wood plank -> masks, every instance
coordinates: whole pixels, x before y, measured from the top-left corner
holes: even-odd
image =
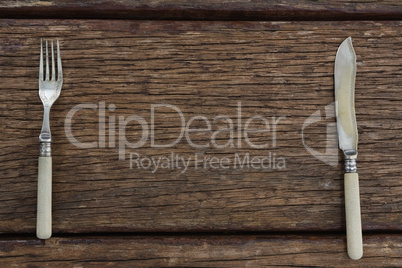
[[[86,19],[90,18],[105,19],[116,19],[120,18],[131,19],[138,19],[213,20],[346,20],[357,19],[372,20],[395,19],[400,20],[402,16],[402,2],[397,0],[382,0],[378,1],[364,0],[353,1],[343,0],[325,0],[315,1],[303,0],[293,1],[279,0],[269,1],[261,0],[253,1],[239,0],[233,1],[205,0],[190,1],[182,0],[152,0],[148,1],[140,0],[136,1],[128,0],[112,0],[108,1],[100,0],[89,1],[65,0],[42,1],[32,0],[25,0],[21,1],[1,1],[0,6],[0,18],[65,18]]]
[[[113,267],[117,266],[122,267],[237,267],[336,267],[400,267],[402,263],[402,236],[390,235],[372,235],[364,238],[364,257],[358,261],[354,261],[348,258],[345,252],[345,239],[338,236],[261,236],[176,236],[102,237],[54,238],[45,241],[24,238],[18,239],[0,239],[0,254],[2,266],[11,267],[15,265],[19,267],[72,267]]]
[[[37,84],[40,38],[51,37],[60,38],[63,63],[64,83],[61,95],[51,111],[51,126],[53,137],[53,199],[54,233],[172,231],[225,231],[230,230],[259,231],[344,230],[343,160],[336,144],[333,113],[333,69],[336,49],[345,37],[352,35],[358,59],[356,107],[360,137],[358,166],[360,175],[363,230],[401,230],[401,183],[402,170],[401,145],[402,95],[400,89],[402,82],[402,38],[399,34],[402,22],[222,22],[90,21],[68,20],[0,20],[0,79],[1,131],[0,176],[2,183],[0,199],[0,233],[32,233],[35,227],[38,136],[41,128],[42,110]],[[150,132],[151,104],[171,104],[182,111],[186,123],[195,115],[205,116],[211,122],[211,131],[189,134],[196,144],[210,144],[209,148],[195,149],[184,137],[172,148],[156,148],[148,141],[138,149],[125,147],[124,160],[119,160],[119,141],[138,142],[141,137],[141,126],[133,122],[127,125],[125,135],[119,136],[118,117],[141,116],[147,123]],[[175,141],[182,130],[182,123],[177,112],[170,108],[158,108],[155,117],[155,135],[157,145]],[[177,168],[161,168],[152,173],[152,168],[130,167],[130,153],[137,153],[142,157],[192,157],[188,170]],[[264,149],[253,148],[244,140],[245,121],[256,115],[268,118],[270,132],[249,134],[252,143],[269,145]],[[228,121],[213,119],[219,115],[226,115],[234,121],[233,147],[217,148],[211,145],[211,136],[219,129],[229,127]],[[243,160],[246,154],[259,159],[270,155],[285,160],[285,168],[275,165],[260,168],[233,166],[237,154]],[[71,142],[65,125],[68,114],[76,105],[88,103],[98,108],[79,110],[72,119],[71,132],[79,142],[98,142],[99,147],[83,149]],[[216,164],[195,168],[195,156],[229,158],[232,166],[215,168]],[[328,149],[324,162],[312,155],[303,144],[302,131],[307,119],[320,111],[322,119],[304,129],[304,143],[323,154]],[[229,133],[220,133],[217,143],[222,145],[230,141]],[[201,129],[206,127],[206,123],[196,119],[190,127]],[[265,129],[263,121],[254,120],[250,127],[257,129]],[[105,117],[106,137],[99,134],[100,122]],[[287,117],[277,123],[275,145],[272,119]],[[242,124],[238,124],[238,107],[241,103]],[[105,116],[98,114],[103,102],[106,107]],[[115,129],[115,138],[109,138],[110,129]],[[115,127],[108,128],[111,119],[115,118]],[[115,111],[108,110],[113,104]],[[115,142],[111,149],[109,141]]]

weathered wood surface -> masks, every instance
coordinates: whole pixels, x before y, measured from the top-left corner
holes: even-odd
[[[188,267],[330,267],[402,267],[402,236],[387,235],[366,236],[364,241],[365,251],[365,257],[358,261],[349,260],[345,252],[345,240],[336,236],[307,236],[179,236],[123,237],[55,238],[45,241],[22,238],[4,239],[0,240],[0,252],[1,262],[3,267],[53,267]]]
[[[53,227],[55,233],[171,231],[259,231],[344,230],[343,160],[336,146],[336,136],[327,136],[334,167],[319,160],[303,147],[302,134],[303,125],[312,114],[320,110],[323,119],[305,128],[305,143],[321,153],[325,153],[327,125],[333,127],[335,120],[329,112],[325,120],[325,107],[333,102],[333,68],[336,49],[345,37],[352,35],[358,61],[356,96],[356,110],[360,137],[358,166],[360,177],[363,230],[401,230],[401,188],[402,162],[401,158],[402,80],[402,51],[401,22],[164,22],[138,21],[60,21],[0,20],[0,77],[1,135],[0,171],[1,183],[0,208],[0,233],[33,233],[35,228],[38,137],[41,128],[42,108],[37,89],[40,38],[50,37],[59,38],[63,63],[64,83],[61,95],[51,110],[51,127],[53,138]],[[139,115],[150,124],[150,109],[152,104],[164,103],[174,105],[183,112],[186,122],[193,116],[202,115],[211,121],[212,131],[229,125],[224,120],[212,121],[217,115],[228,115],[235,123],[235,148],[214,148],[194,149],[184,138],[173,148],[152,148],[149,140],[139,149],[126,148],[124,161],[118,161],[119,127],[113,140],[99,134],[99,109],[85,109],[76,113],[72,121],[72,133],[79,142],[105,142],[105,148],[80,149],[67,139],[65,123],[67,115],[75,105],[89,103],[100,107],[102,103],[116,106],[115,111],[105,110],[106,135],[111,117]],[[194,168],[194,161],[187,172],[177,168],[157,170],[130,168],[129,152],[148,157],[169,156],[173,153],[185,157],[193,157],[197,153],[210,157],[227,157],[233,160],[235,154],[264,157],[271,153],[286,160],[286,169],[222,168]],[[253,149],[243,139],[238,149],[238,102],[242,105],[242,130],[247,119],[257,114],[267,118],[287,116],[277,124],[276,145],[272,143],[273,132],[249,134],[253,143],[270,145],[265,149]],[[181,121],[176,111],[167,108],[156,110],[155,133],[157,143],[173,142],[180,133]],[[133,122],[127,125],[126,139],[133,143],[141,138],[140,125]],[[192,133],[190,138],[199,144],[210,143],[213,132]],[[217,136],[221,145],[229,141],[229,134],[222,133]],[[197,119],[190,127],[205,128],[206,124]],[[250,125],[254,128],[264,129],[262,122],[257,120]],[[110,140],[117,142],[113,148],[107,148]]]
[[[391,19],[402,19],[402,2],[397,0],[382,0],[378,1],[364,0],[353,1],[345,0],[321,0],[317,1],[301,0],[295,1],[277,0],[271,1],[259,0],[255,1],[237,0],[224,1],[216,0],[198,0],[194,1],[180,0],[139,0],[135,1],[129,0],[96,0],[92,1],[62,0],[45,1],[31,0],[21,1],[0,1],[0,18],[7,18],[91,18],[104,19],[108,18],[145,19],[171,19],[180,20],[184,19],[197,20],[341,20],[362,19],[366,20]]]

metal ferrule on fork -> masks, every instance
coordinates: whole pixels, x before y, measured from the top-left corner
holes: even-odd
[[[44,142],[40,141],[40,145],[39,154],[40,157],[50,157],[51,155],[51,142]]]

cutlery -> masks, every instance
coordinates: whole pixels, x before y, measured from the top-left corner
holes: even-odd
[[[44,110],[44,114],[42,128],[39,138],[40,145],[38,165],[38,183],[37,206],[37,223],[36,234],[39,239],[47,239],[51,237],[52,231],[52,177],[51,136],[49,118],[50,109],[59,96],[61,91],[63,80],[62,69],[59,45],[59,41],[57,41],[57,80],[56,77],[56,68],[54,58],[53,45],[53,41],[50,42],[51,66],[51,73],[49,69],[49,55],[48,40],[45,43],[46,68],[44,72],[43,51],[43,43],[41,39],[39,76],[39,95],[43,104]]]
[[[347,249],[349,257],[356,260],[361,258],[363,254],[362,232],[359,193],[359,181],[356,164],[358,141],[358,135],[354,101],[355,82],[356,72],[356,57],[352,43],[351,36],[343,41],[339,47],[336,55],[334,72],[335,92],[335,99],[337,128],[339,144],[340,149],[343,150],[345,158],[345,171],[344,178],[345,200],[346,221],[347,243]]]

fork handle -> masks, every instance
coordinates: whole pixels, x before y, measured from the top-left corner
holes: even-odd
[[[52,231],[52,157],[39,157],[38,166],[38,183],[37,206],[37,225],[36,234],[38,238],[43,239],[47,239],[51,237]]]
[[[344,177],[345,195],[346,224],[347,238],[347,246],[348,254],[350,258],[356,260],[361,258],[363,254],[362,230],[361,223],[360,201],[359,194],[359,184],[358,173],[345,173]]]

